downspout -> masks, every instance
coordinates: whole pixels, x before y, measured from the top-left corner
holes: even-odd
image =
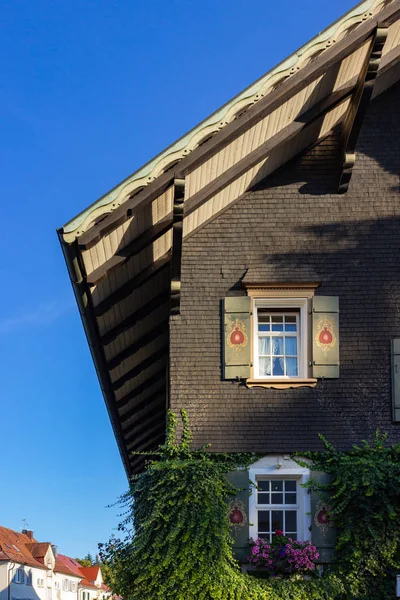
[[[11,585],[10,574],[15,566],[16,563],[14,562],[15,563],[11,563],[11,568],[9,565],[8,570],[7,576],[8,590],[8,600],[11,600]]]

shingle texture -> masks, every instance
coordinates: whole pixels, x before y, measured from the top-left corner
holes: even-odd
[[[390,441],[400,441],[400,426],[391,420],[390,361],[390,339],[400,336],[400,205],[399,182],[400,152],[400,89],[399,85],[372,103],[365,119],[358,143],[356,163],[348,194],[336,194],[341,158],[339,136],[332,135],[298,159],[287,165],[186,241],[183,248],[181,314],[171,320],[171,409],[177,412],[182,407],[188,410],[196,444],[211,443],[214,451],[286,452],[322,448],[317,434],[322,433],[342,450],[370,435],[378,428],[388,432]],[[221,346],[220,303],[225,296],[241,292],[240,282],[246,274],[251,281],[322,281],[318,294],[340,296],[340,379],[320,381],[316,387],[284,390],[248,389],[241,384],[221,380]]]

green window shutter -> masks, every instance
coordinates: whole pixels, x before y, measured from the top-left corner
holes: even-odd
[[[242,296],[238,297],[225,297],[223,304],[224,315],[223,342],[223,379],[246,379],[250,377],[250,344],[251,340],[250,321],[251,298],[247,296]]]
[[[328,516],[329,510],[329,499],[323,499],[317,492],[313,491],[311,493],[311,536],[312,542],[317,548],[319,555],[318,563],[328,563],[332,561],[334,557],[335,544],[336,538],[336,528]],[[331,475],[318,471],[311,471],[311,478],[322,484],[327,484],[331,479]]]
[[[339,378],[339,301],[338,297],[332,296],[316,296],[313,298],[312,319],[312,373],[313,377],[324,378]]]
[[[229,514],[232,528],[233,546],[233,552],[236,559],[241,562],[246,562],[250,552],[249,543],[249,487],[250,487],[248,471],[233,471],[227,474],[227,478],[233,486],[239,489],[237,495],[229,500]]]
[[[393,416],[393,421],[398,422],[400,421],[400,338],[396,338],[391,341],[391,363],[392,385],[392,394]]]

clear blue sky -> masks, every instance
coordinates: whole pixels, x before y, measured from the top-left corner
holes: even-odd
[[[353,6],[352,0],[323,1],[319,0],[135,0],[7,0],[2,3],[2,23],[0,27],[1,85],[0,104],[0,167],[2,222],[0,241],[0,308],[1,400],[0,525],[19,530],[25,517],[38,539],[58,544],[61,552],[77,557],[96,550],[98,541],[105,541],[117,523],[118,508],[106,508],[127,488],[126,480],[54,230],[71,218]]]

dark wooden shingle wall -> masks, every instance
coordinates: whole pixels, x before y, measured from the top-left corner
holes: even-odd
[[[171,319],[171,408],[176,411],[183,407],[188,409],[197,444],[211,442],[213,451],[245,451],[270,452],[315,449],[322,447],[316,435],[321,432],[342,449],[373,434],[377,427],[388,432],[391,441],[400,441],[400,425],[391,422],[390,369],[390,339],[400,336],[400,205],[399,179],[400,159],[400,89],[398,85],[371,104],[358,143],[358,155],[349,191],[345,196],[335,193],[340,168],[339,138],[333,135],[299,159],[291,163],[185,242],[183,249],[181,316]],[[318,382],[317,387],[285,390],[252,389],[221,379],[220,302],[227,293],[241,292],[240,282],[247,270],[252,281],[322,281],[319,294],[340,296],[341,379]]]

